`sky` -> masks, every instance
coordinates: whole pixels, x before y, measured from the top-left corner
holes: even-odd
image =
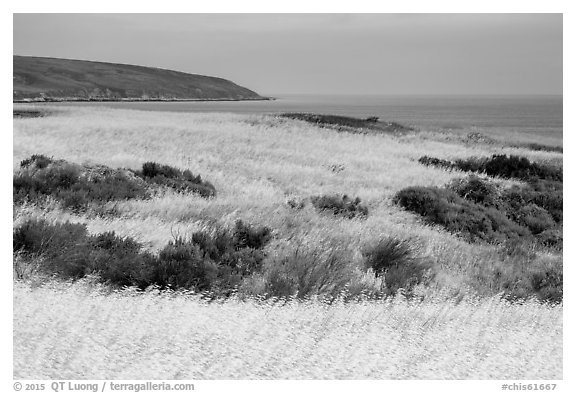
[[[562,14],[13,14],[13,54],[19,55],[54,57],[142,65],[225,78],[263,94],[562,94],[562,26]]]

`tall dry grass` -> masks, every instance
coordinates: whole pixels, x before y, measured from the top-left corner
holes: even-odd
[[[54,282],[33,289],[28,283],[14,282],[14,378],[21,379],[450,379],[562,379],[562,306],[548,306],[533,302],[514,305],[495,298],[476,299],[466,298],[459,302],[430,297],[423,303],[411,303],[399,298],[392,301],[324,304],[313,300],[276,304],[272,302],[232,300],[208,303],[186,294],[112,292],[84,281],[71,284]]]

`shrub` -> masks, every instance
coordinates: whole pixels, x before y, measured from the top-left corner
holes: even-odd
[[[315,196],[310,199],[312,204],[318,211],[330,211],[335,215],[340,215],[351,219],[357,217],[366,217],[368,214],[368,210],[361,202],[360,198],[351,199],[346,195],[341,196],[335,195],[325,195],[323,196]]]
[[[543,164],[531,163],[526,157],[499,155],[494,155],[486,161],[482,169],[490,176],[500,176],[506,178],[516,178],[524,180],[529,180],[534,178],[548,180],[562,181],[562,169]]]
[[[535,151],[540,151],[557,152],[562,153],[563,151],[563,147],[561,146],[553,146],[536,143],[527,143],[525,144],[515,145],[511,147],[526,148]]]
[[[212,232],[195,232],[189,240],[178,238],[170,242],[155,256],[143,250],[141,244],[130,238],[120,238],[112,232],[89,236],[85,225],[66,223],[50,224],[42,220],[29,220],[13,231],[13,252],[42,260],[41,268],[48,273],[54,273],[66,278],[80,278],[88,274],[97,273],[102,281],[119,286],[135,286],[142,288],[155,284],[162,288],[208,290],[223,295],[229,294],[244,278],[260,271],[265,255],[261,249],[270,239],[270,230],[265,227],[253,227],[238,220],[235,230],[231,233],[220,229]]]
[[[503,198],[508,205],[508,210],[513,217],[514,213],[523,207],[532,204],[540,207],[549,213],[556,223],[562,223],[563,219],[563,197],[562,182],[536,180],[528,183],[522,186],[513,186],[503,193]]]
[[[189,240],[178,238],[168,244],[160,253],[158,257],[156,282],[162,287],[181,288],[194,288],[198,290],[210,290],[223,294],[227,294],[240,283],[243,278],[260,271],[265,255],[261,249],[271,239],[269,227],[253,227],[238,220],[232,233],[219,229],[211,232],[201,231],[193,233]]]
[[[278,115],[281,117],[304,121],[323,127],[328,126],[340,131],[362,132],[369,131],[392,132],[402,132],[413,131],[413,128],[394,122],[387,122],[379,121],[379,118],[374,116],[362,119],[344,116],[301,113],[285,113]]]
[[[494,155],[489,158],[478,158],[474,157],[452,161],[444,160],[426,156],[420,157],[419,162],[425,165],[432,165],[452,169],[456,168],[465,171],[485,173],[489,176],[499,176],[505,178],[514,178],[527,181],[531,181],[536,179],[558,181],[562,182],[563,177],[562,168],[558,168],[550,165],[530,162],[527,158],[513,155]]]
[[[538,257],[529,262],[521,258],[513,258],[508,261],[509,266],[507,270],[499,271],[498,278],[499,284],[504,291],[507,298],[513,300],[520,299],[524,299],[535,296],[542,301],[548,301],[554,303],[560,303],[563,299],[563,265],[562,260],[553,259],[545,257]]]
[[[433,166],[442,167],[448,169],[452,169],[456,168],[456,165],[451,161],[427,156],[423,156],[418,159],[418,163],[428,166]]]
[[[402,240],[391,237],[382,240],[375,245],[366,248],[363,252],[366,268],[372,269],[375,273],[377,277],[383,276],[385,281],[387,292],[394,295],[401,287],[409,293],[414,286],[424,282],[431,270],[431,264],[422,258],[416,257],[413,247],[408,240]]]
[[[266,261],[265,282],[266,280],[265,290],[268,296],[277,297],[295,296],[299,298],[307,298],[313,296],[320,296],[331,300],[342,293],[354,277],[354,273],[351,262],[352,256],[350,252],[337,245],[327,248],[306,249],[299,247],[284,254],[270,258]]]
[[[151,254],[141,251],[141,245],[130,238],[123,239],[110,232],[97,235],[89,235],[84,224],[62,223],[51,224],[41,220],[29,220],[15,230],[13,236],[14,252],[20,252],[42,259],[41,269],[49,273],[55,273],[65,278],[80,278],[88,274],[98,273],[103,281],[122,286],[137,286],[144,288],[151,283],[150,272],[151,262],[153,258]]]
[[[421,215],[429,222],[444,226],[448,231],[459,234],[471,240],[482,240],[491,242],[526,236],[530,234],[528,230],[513,222],[504,214],[496,209],[470,202],[462,198],[451,190],[432,187],[408,187],[398,192],[394,198],[395,202],[406,209]]]
[[[194,175],[188,170],[182,171],[176,168],[167,165],[163,165],[153,162],[144,163],[141,171],[136,171],[135,174],[148,182],[172,188],[181,192],[191,192],[196,193],[203,197],[212,197],[216,195],[215,187],[211,183],[202,180],[200,175]]]
[[[13,176],[13,198],[16,203],[26,200],[35,200],[51,196],[61,202],[63,206],[75,210],[85,209],[90,202],[100,203],[109,201],[136,198],[144,198],[149,195],[144,183],[131,177],[126,171],[115,170],[102,166],[93,167],[76,165],[62,160],[53,160],[41,155],[34,155],[28,159],[22,161],[20,170]]]
[[[41,155],[33,155],[29,158],[25,159],[21,161],[20,166],[23,168],[28,167],[33,164],[38,168],[40,169],[44,168],[50,164],[54,162],[54,160],[53,159],[46,156],[39,154]]]
[[[87,258],[90,258],[91,270],[99,275],[102,280],[120,286],[136,286],[143,289],[154,283],[154,270],[153,270],[155,258],[152,254],[142,251],[142,245],[131,238],[123,238],[118,236],[113,232],[108,232],[90,236],[89,240],[90,252]]]
[[[515,221],[524,226],[528,227],[533,234],[538,234],[544,231],[555,227],[555,222],[551,215],[544,209],[532,203],[527,205],[523,206],[514,213],[514,217]]]
[[[70,222],[50,224],[43,220],[38,220],[32,219],[25,222],[13,231],[13,252],[24,252],[37,255],[44,255],[50,258],[57,257],[76,245],[84,243],[88,234],[85,225],[70,223]]]
[[[161,250],[156,261],[154,280],[156,284],[163,288],[169,287],[173,289],[184,288],[188,289],[192,288],[202,291],[210,289],[217,276],[217,272],[218,268],[215,262],[205,255],[197,244],[179,238],[171,242]]]
[[[90,166],[82,166],[61,160],[55,160],[42,155],[34,155],[22,161],[20,169],[13,177],[13,196],[14,202],[19,203],[25,200],[34,200],[51,196],[60,201],[65,208],[70,208],[77,211],[86,209],[90,203],[101,203],[115,200],[136,199],[142,199],[150,196],[149,189],[151,185],[167,186],[182,192],[193,192],[205,197],[216,196],[215,187],[208,182],[203,181],[199,175],[195,176],[188,170],[182,171],[172,167],[149,162],[144,164],[141,172],[132,172],[128,170],[112,169],[102,165]]]
[[[539,243],[547,247],[557,248],[562,249],[563,247],[563,234],[562,229],[549,229],[540,233],[536,236]]]
[[[475,175],[472,175],[463,179],[455,179],[446,187],[455,192],[461,197],[474,203],[480,204],[486,207],[492,207],[498,209],[504,208],[500,193],[497,187],[488,181],[483,180]]]
[[[268,243],[271,238],[271,232],[270,228],[262,226],[263,227],[253,227],[249,225],[245,224],[240,220],[237,220],[235,226],[234,232],[235,238],[236,248],[243,248],[247,247],[255,249],[261,248]]]

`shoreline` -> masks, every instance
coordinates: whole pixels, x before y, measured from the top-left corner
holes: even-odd
[[[248,98],[243,99],[221,98],[208,99],[186,98],[167,99],[153,98],[148,99],[142,98],[103,99],[93,98],[73,98],[70,97],[66,98],[33,98],[29,99],[13,100],[13,104],[42,103],[76,102],[218,102],[222,101],[226,102],[245,101],[274,101],[278,98],[272,97]]]

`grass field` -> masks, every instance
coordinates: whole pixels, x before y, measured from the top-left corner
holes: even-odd
[[[296,247],[306,248],[338,246],[349,252],[350,285],[365,288],[382,286],[382,279],[362,270],[360,250],[388,236],[412,241],[416,253],[433,264],[433,279],[415,292],[425,301],[412,305],[399,298],[393,302],[341,303],[329,307],[316,301],[290,303],[282,307],[266,302],[231,300],[216,304],[177,296],[124,293],[105,294],[91,285],[50,282],[44,286],[14,281],[14,377],[23,378],[348,378],[420,379],[425,378],[562,379],[562,307],[536,303],[512,304],[497,299],[501,289],[494,284],[494,275],[510,270],[499,246],[467,242],[439,227],[431,225],[393,203],[394,194],[408,186],[442,186],[465,173],[420,165],[417,158],[425,155],[447,159],[515,153],[536,162],[561,166],[563,153],[508,147],[501,144],[469,143],[430,132],[399,135],[361,135],[320,128],[304,122],[261,115],[155,113],[101,108],[57,108],[49,117],[14,119],[14,167],[34,153],[77,162],[138,169],[146,161],[155,161],[200,174],[217,188],[216,199],[165,191],[148,200],[111,201],[116,215],[99,215],[91,210],[78,214],[61,208],[56,202],[41,204],[28,203],[14,207],[14,227],[31,218],[85,223],[92,234],[111,230],[141,242],[149,252],[157,252],[177,234],[183,235],[215,225],[231,228],[238,219],[273,229],[273,240],[265,247],[269,257],[278,259]],[[366,219],[350,219],[319,213],[308,203],[303,209],[291,209],[286,202],[337,193],[360,198],[370,211]],[[562,264],[561,255],[537,249],[539,261]],[[257,277],[245,285],[245,293],[260,295]],[[497,178],[495,182],[508,186],[519,182]]]
[[[324,304],[315,301],[293,302],[281,306],[266,302],[242,302],[231,300],[219,303],[208,303],[182,295],[111,293],[85,283],[48,285],[34,289],[18,282],[14,288],[14,371],[14,378],[55,379],[292,379],[562,379],[562,306],[551,307],[532,302],[515,305],[493,298],[455,303],[440,299],[430,299],[421,304],[410,304],[405,301]]]

